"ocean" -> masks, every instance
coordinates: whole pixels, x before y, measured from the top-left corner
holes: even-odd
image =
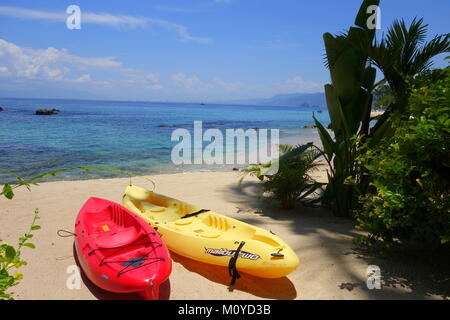
[[[211,171],[230,170],[230,165],[176,165],[171,162],[171,151],[179,141],[171,141],[172,132],[181,127],[193,132],[194,121],[202,121],[203,131],[213,128],[218,129],[225,134],[225,129],[280,129],[280,143],[299,144],[312,141],[317,142],[317,129],[305,129],[304,126],[313,125],[312,115],[315,111],[317,117],[325,126],[330,122],[326,108],[309,107],[283,107],[213,104],[117,101],[97,101],[42,99],[14,99],[0,98],[0,106],[5,110],[0,113],[0,167],[25,177],[55,169],[79,166],[107,166],[140,175],[194,171]],[[61,172],[49,180],[75,180],[118,176],[115,172],[96,170],[86,173],[80,170]],[[35,116],[35,109],[60,109],[60,114],[48,116]],[[0,171],[0,185],[16,179]],[[323,113],[317,113],[321,108]]]

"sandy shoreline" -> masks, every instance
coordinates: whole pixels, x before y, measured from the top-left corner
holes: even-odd
[[[216,211],[272,231],[280,235],[298,254],[302,265],[286,278],[268,280],[243,275],[232,292],[227,289],[229,281],[227,269],[203,264],[173,254],[173,271],[168,282],[161,286],[161,299],[325,299],[371,299],[375,298],[394,299],[422,299],[439,298],[438,294],[428,288],[428,284],[392,287],[387,280],[382,290],[368,290],[366,286],[368,264],[378,264],[383,271],[392,267],[398,272],[390,278],[401,278],[405,272],[412,272],[417,279],[417,271],[411,271],[410,264],[400,265],[371,258],[364,258],[352,249],[351,238],[358,234],[352,221],[334,217],[325,209],[299,208],[290,212],[284,212],[258,198],[258,183],[253,179],[246,180],[242,189],[237,188],[238,172],[196,172],[151,176],[157,185],[157,191]],[[84,278],[80,289],[70,290],[66,285],[71,266],[75,265],[73,254],[73,238],[61,238],[56,234],[59,229],[73,230],[73,223],[80,207],[91,196],[101,197],[120,203],[123,189],[129,182],[129,178],[47,182],[33,187],[31,193],[26,188],[18,189],[14,200],[0,199],[1,221],[0,239],[17,244],[17,238],[25,232],[31,221],[35,207],[40,209],[42,229],[35,232],[33,240],[37,249],[23,248],[23,257],[29,264],[22,268],[24,278],[18,286],[13,288],[16,299],[136,299],[136,295],[121,295],[108,293],[96,288]],[[132,179],[134,184],[149,188],[151,184],[137,177]],[[323,178],[323,171],[316,175]]]

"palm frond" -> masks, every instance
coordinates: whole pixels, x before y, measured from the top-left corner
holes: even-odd
[[[432,68],[433,62],[430,60],[435,56],[442,53],[446,53],[450,52],[450,37],[449,33],[444,35],[439,35],[435,36],[432,40],[423,46],[417,53],[414,60],[414,65],[413,70],[415,74],[422,73]]]

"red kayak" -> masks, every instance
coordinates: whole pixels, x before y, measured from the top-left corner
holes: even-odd
[[[143,220],[127,209],[116,203],[98,198],[90,198],[81,209],[78,215],[75,226],[76,239],[75,244],[77,256],[83,270],[90,280],[99,287],[105,290],[118,293],[138,292],[143,298],[154,300],[159,299],[159,285],[166,280],[171,272],[172,265],[168,250],[155,230]]]

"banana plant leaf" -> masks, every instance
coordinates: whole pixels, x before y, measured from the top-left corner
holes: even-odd
[[[334,155],[337,151],[336,145],[328,131],[325,128],[317,119],[314,114],[313,117],[315,124],[318,129],[320,138],[323,146],[324,152],[330,162],[333,157],[333,153]]]

